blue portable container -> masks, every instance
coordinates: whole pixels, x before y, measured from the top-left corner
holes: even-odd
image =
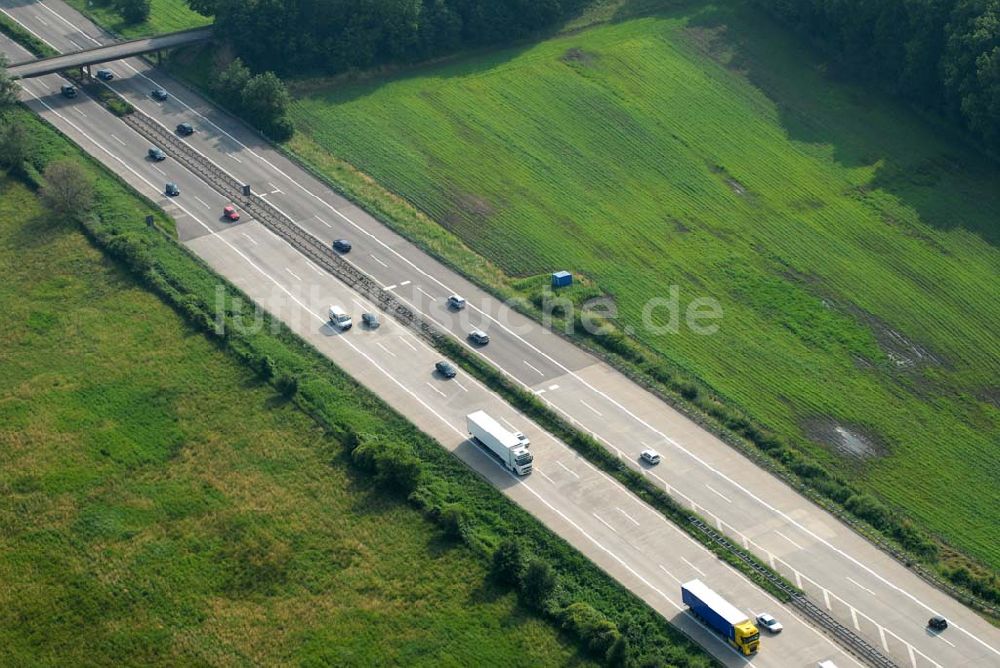
[[[551,276],[553,287],[564,287],[572,284],[572,274],[567,271],[559,271],[553,273]]]

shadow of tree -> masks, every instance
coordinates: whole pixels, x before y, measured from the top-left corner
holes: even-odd
[[[834,161],[845,167],[875,167],[874,177],[853,196],[866,197],[876,191],[883,191],[914,211],[920,222],[941,230],[966,229],[995,247],[1000,241],[1000,173],[995,163],[978,150],[969,138],[943,118],[920,112],[880,90],[851,80],[850,73],[837,72],[815,49],[767,16],[747,0],[697,0],[686,2],[671,0],[625,0],[612,20],[619,22],[646,15],[686,20],[692,43],[705,54],[741,76],[768,98],[778,112],[779,122],[791,141],[831,149]]]

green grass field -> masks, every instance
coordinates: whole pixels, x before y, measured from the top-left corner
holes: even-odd
[[[118,13],[107,3],[95,3],[90,0],[66,0],[67,4],[89,16],[97,23],[127,38],[137,38],[199,27],[210,24],[211,20],[191,10],[184,0],[151,0],[150,18],[141,24],[126,24]]]
[[[622,324],[671,363],[705,380],[719,394],[787,438],[793,438],[958,548],[1000,569],[1000,460],[997,456],[1000,294],[1000,172],[942,129],[875,92],[832,81],[803,47],[737,1],[641,4],[674,7],[640,17],[628,16],[629,2],[606,24],[538,43],[354,84],[298,81],[292,114],[300,134],[290,146],[337,177],[335,160],[322,161],[321,150],[356,167],[411,202],[513,278],[566,269],[585,274],[616,300]],[[642,326],[643,305],[678,285],[682,307],[699,296],[718,299],[725,313],[717,335],[653,334]],[[869,453],[864,459],[839,453],[840,429],[867,438]],[[429,227],[439,248],[455,247]]]
[[[48,219],[25,187],[0,178],[0,371],[0,641],[7,665],[582,665],[574,647],[545,623],[519,608],[514,595],[491,587],[482,559],[441,534],[415,510],[349,472],[336,445],[311,420],[201,335],[192,333],[176,314],[90,245],[77,228]]]

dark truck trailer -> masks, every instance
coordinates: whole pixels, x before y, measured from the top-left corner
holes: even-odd
[[[695,579],[682,585],[682,600],[690,609],[693,615],[714,630],[721,634],[744,655],[750,655],[757,651],[759,644],[759,631],[749,617],[712,590],[699,580]]]

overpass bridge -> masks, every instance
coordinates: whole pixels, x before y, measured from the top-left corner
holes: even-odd
[[[111,44],[12,65],[7,68],[11,77],[17,79],[36,77],[63,71],[77,67],[82,67],[116,60],[209,40],[214,32],[211,26]]]

